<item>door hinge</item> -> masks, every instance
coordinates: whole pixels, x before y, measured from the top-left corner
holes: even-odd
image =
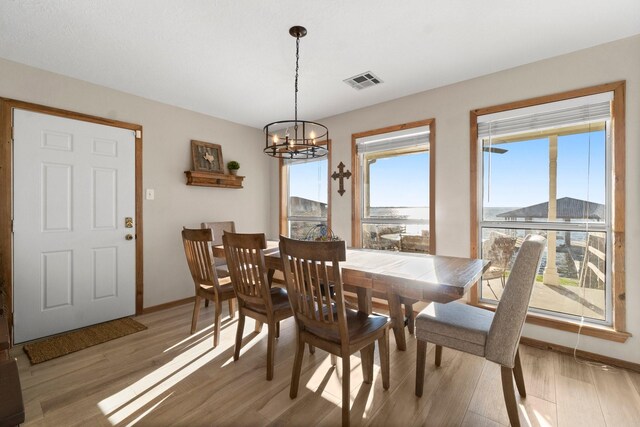
[[[11,223],[11,233],[14,233],[14,221],[12,218]]]
[[[15,127],[11,126],[10,131],[10,139],[9,143],[13,143],[14,139],[14,128]]]
[[[140,130],[136,130],[135,133],[135,137],[138,138],[142,138],[142,131]]]

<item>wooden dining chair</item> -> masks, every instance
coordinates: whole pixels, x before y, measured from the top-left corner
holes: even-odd
[[[513,385],[513,376],[521,397],[527,397],[518,348],[524,322],[546,240],[540,236],[528,236],[524,241],[517,255],[495,313],[469,305],[457,303],[442,304],[433,303],[418,315],[416,321],[417,354],[416,365],[416,384],[415,393],[419,398],[423,392],[427,342],[435,343],[435,365],[440,366],[443,346],[480,356],[501,365],[502,389],[511,426],[520,426],[518,411]]]
[[[236,229],[234,221],[220,221],[216,222],[201,222],[201,228],[205,229],[207,228],[212,230],[212,246],[219,246],[223,245],[222,235],[225,231],[235,233]],[[227,264],[225,258],[214,257],[214,261],[217,273],[219,278],[228,277],[229,273]]]
[[[305,343],[312,345],[342,358],[343,373],[342,384],[342,425],[349,425],[350,399],[350,355],[361,350],[364,383],[372,383],[375,342],[378,340],[383,387],[386,391],[389,387],[389,342],[388,338],[390,322],[388,317],[374,314],[370,315],[362,312],[346,308],[344,298],[339,262],[345,260],[345,245],[343,241],[334,241],[320,242],[294,240],[280,236],[280,250],[283,261],[285,280],[290,302],[295,316],[297,333],[297,347],[291,380],[290,395],[292,399],[297,396]],[[334,296],[332,300],[329,288],[333,284]]]
[[[267,248],[265,234],[238,234],[225,231],[223,235],[223,241],[227,263],[239,305],[239,314],[234,355],[234,360],[239,360],[245,317],[247,316],[256,320],[256,332],[260,331],[263,323],[267,323],[268,331],[267,358],[267,380],[272,380],[274,368],[275,338],[279,337],[279,322],[292,316],[286,289],[278,287],[271,287],[268,280],[263,251]]]
[[[195,301],[190,334],[195,332],[202,299],[214,301],[215,307],[214,336],[213,334],[214,347],[218,345],[221,322],[222,301],[229,301],[229,316],[234,318],[235,310],[235,294],[230,278],[218,278],[214,265],[212,251],[212,233],[210,229],[191,229],[183,228],[182,235],[184,248],[187,261],[195,287]]]

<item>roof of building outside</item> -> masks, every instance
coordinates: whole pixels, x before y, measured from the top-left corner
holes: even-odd
[[[556,218],[561,219],[582,219],[604,220],[605,214],[605,207],[603,204],[567,197],[557,199],[556,210]],[[502,213],[496,215],[499,217],[508,218],[548,218],[548,208],[549,202],[545,202]]]

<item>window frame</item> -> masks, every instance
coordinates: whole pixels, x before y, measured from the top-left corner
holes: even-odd
[[[480,227],[483,221],[480,217],[480,199],[482,192],[480,186],[483,182],[481,163],[482,156],[478,142],[478,117],[484,115],[606,92],[613,92],[611,115],[611,145],[608,152],[611,156],[610,186],[610,196],[611,228],[611,295],[612,307],[611,326],[604,326],[593,323],[583,324],[577,320],[529,311],[527,318],[528,323],[549,327],[571,332],[580,332],[584,334],[618,342],[625,342],[630,335],[626,331],[625,278],[624,268],[625,256],[624,242],[625,236],[625,81],[610,83],[488,107],[470,110],[470,255],[474,258],[479,257],[479,239]],[[471,288],[469,304],[494,310],[496,305],[484,303],[479,300],[478,283]]]
[[[436,192],[435,181],[435,174],[436,164],[435,159],[436,151],[435,134],[436,136],[435,118],[428,119],[390,126],[352,134],[351,158],[352,183],[352,219],[351,223],[352,231],[352,246],[358,248],[362,248],[362,203],[363,193],[361,183],[362,172],[356,147],[357,140],[361,138],[404,130],[419,127],[429,127],[429,230],[430,235],[429,246],[429,254],[435,254],[436,246],[436,241],[435,196]]]
[[[289,223],[288,198],[289,189],[288,180],[289,176],[285,159],[281,158],[279,160],[279,201],[279,233],[289,238],[289,230],[288,223]],[[332,165],[331,162],[331,140],[327,140],[326,142],[320,145],[326,145],[328,152],[325,157],[327,160],[327,227],[331,229],[331,172]],[[292,220],[312,220],[316,217],[310,218],[302,218],[296,217]]]

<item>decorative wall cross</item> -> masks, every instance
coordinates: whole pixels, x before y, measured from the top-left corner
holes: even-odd
[[[339,178],[339,188],[338,192],[341,196],[345,193],[344,184],[344,178],[349,179],[351,176],[351,172],[347,170],[346,173],[344,170],[345,166],[341,161],[338,166],[339,173],[335,171],[332,175],[332,178],[335,180]]]

